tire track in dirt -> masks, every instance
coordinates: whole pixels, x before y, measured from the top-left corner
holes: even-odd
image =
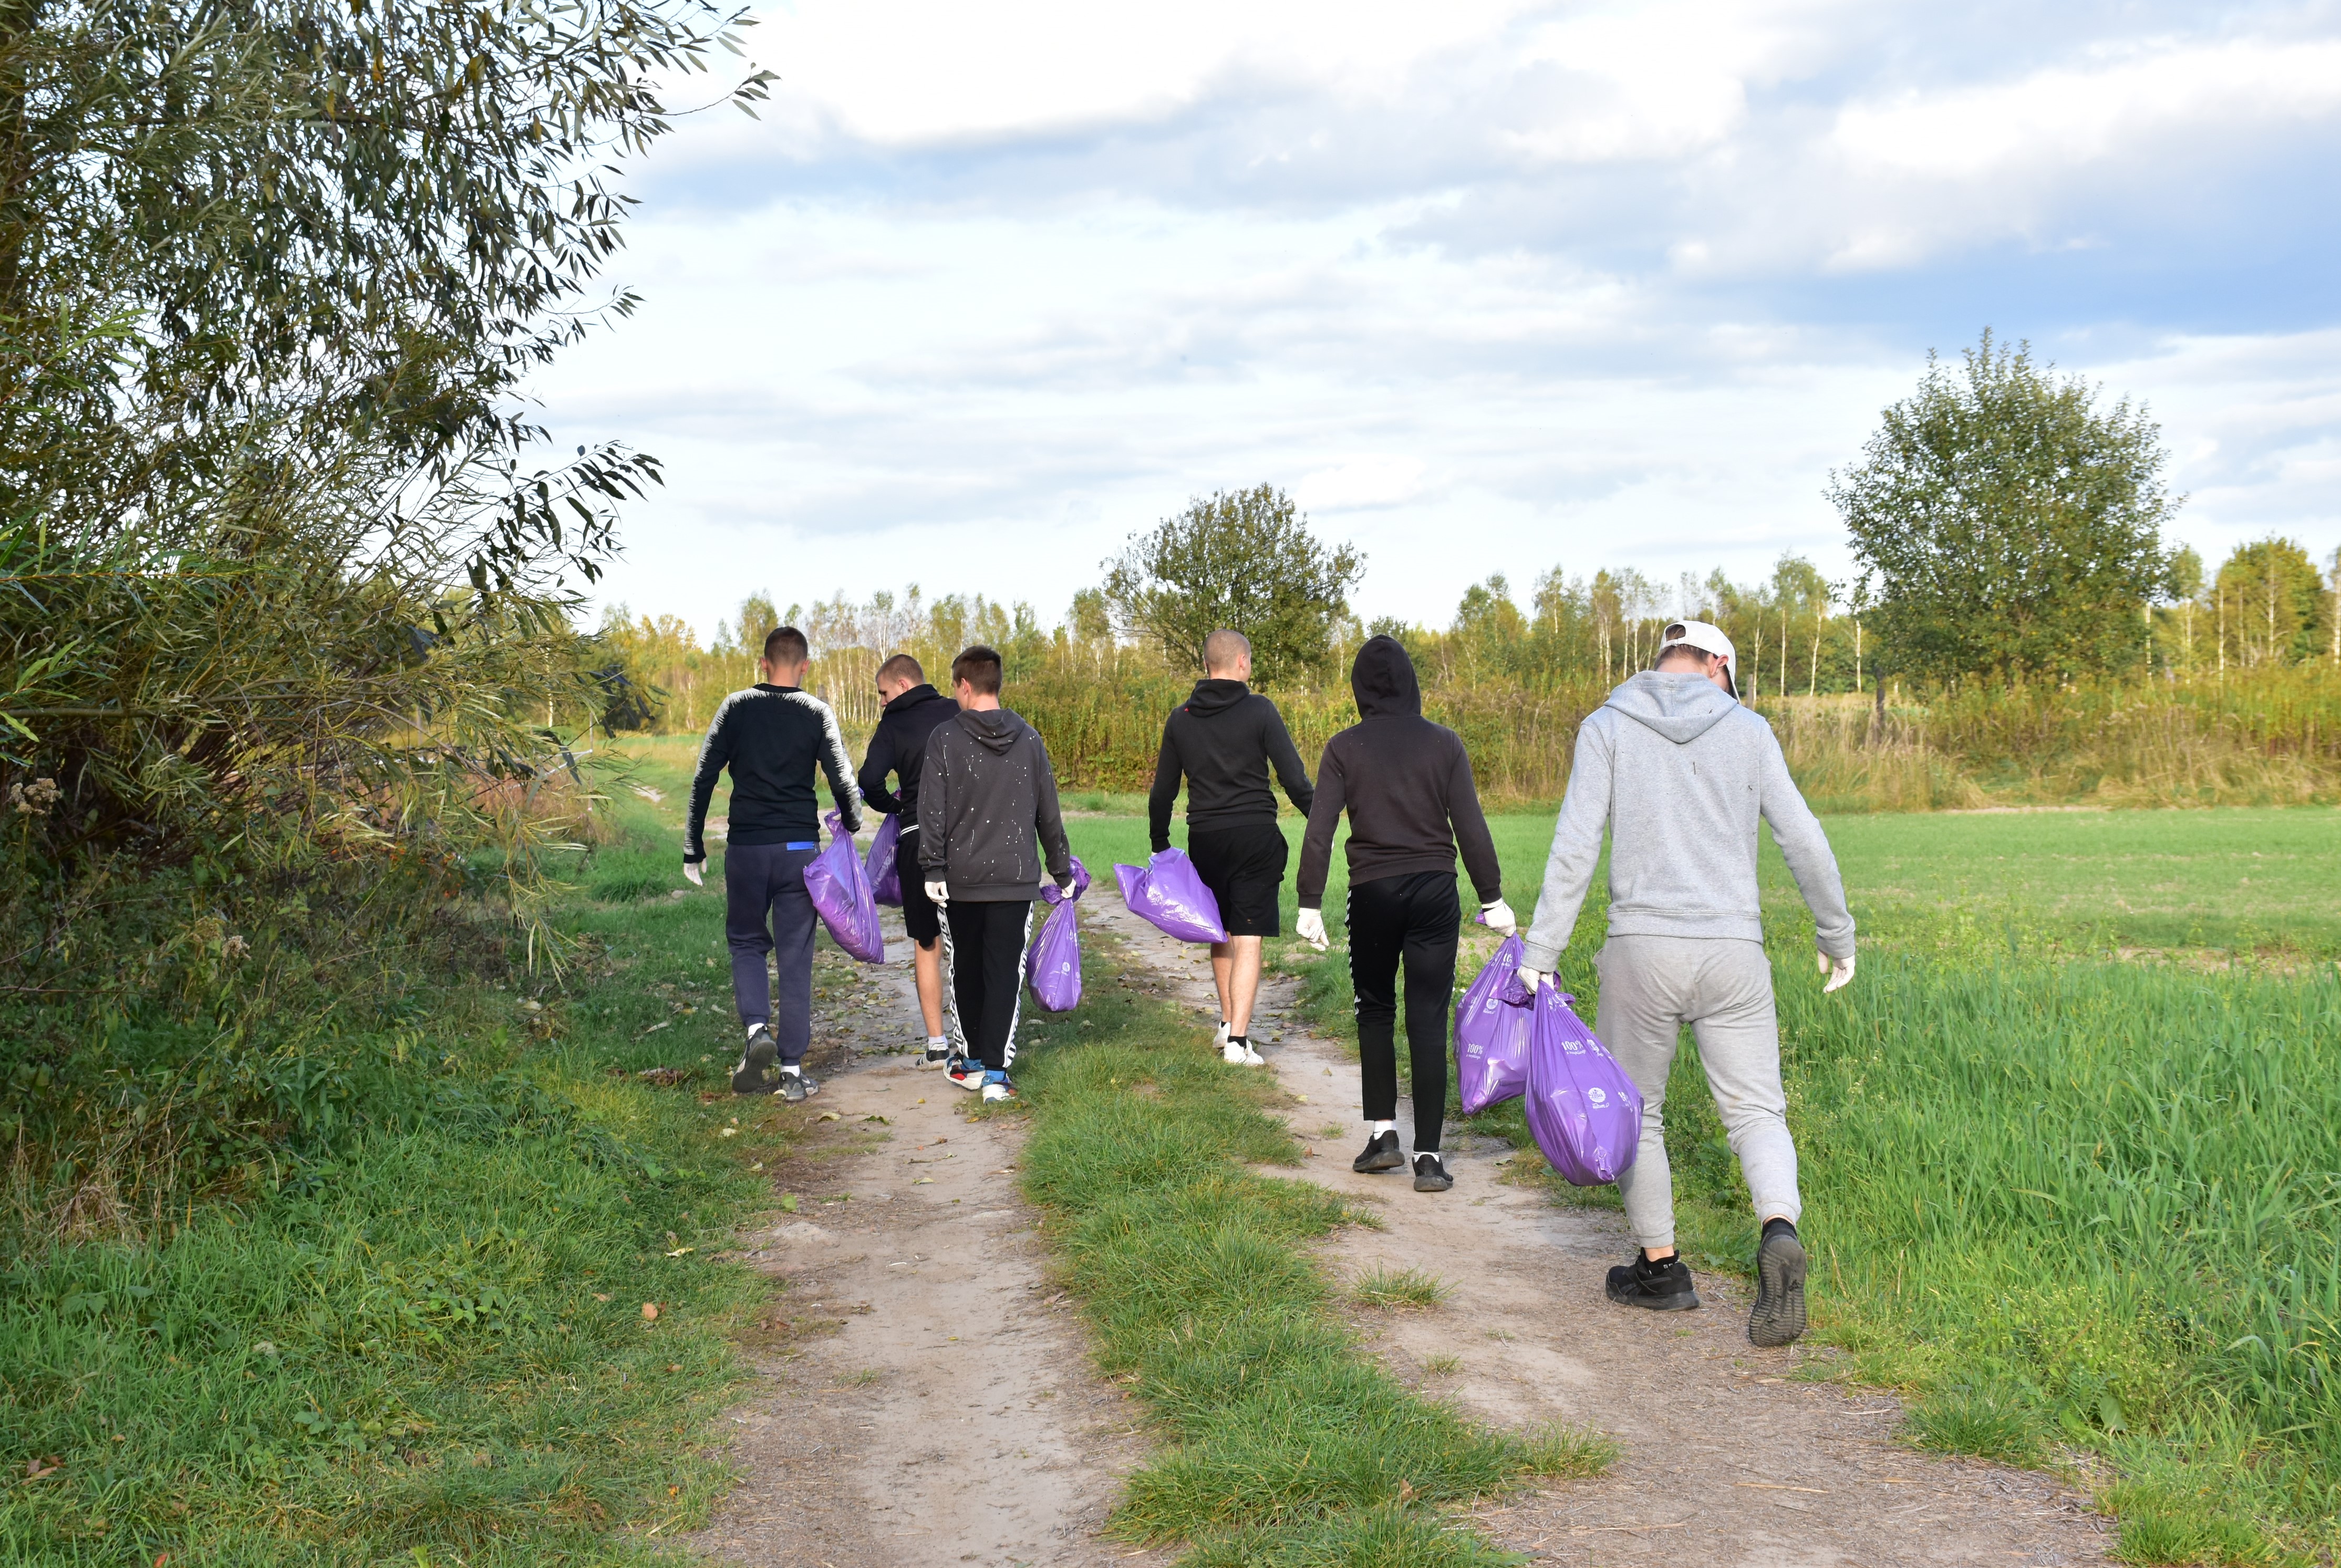
[[[1313,1035],[1294,1008],[1297,982],[1284,978],[1264,986],[1252,1038],[1297,1104],[1281,1113],[1310,1151],[1302,1175],[1374,1209],[1387,1228],[1345,1230],[1326,1256],[1345,1279],[1378,1267],[1420,1269],[1445,1280],[1452,1294],[1432,1311],[1353,1314],[1371,1349],[1403,1379],[1496,1426],[1518,1429],[1557,1419],[1604,1430],[1623,1444],[1623,1458],[1599,1479],[1555,1484],[1476,1510],[1475,1522],[1491,1539],[1539,1563],[1727,1564],[1760,1568],[1962,1564],[2039,1565],[2107,1563],[2109,1522],[2052,1476],[1927,1454],[1894,1442],[1902,1405],[1878,1391],[1799,1381],[1798,1370],[1834,1358],[1823,1346],[1758,1350],[1745,1338],[1748,1294],[1735,1278],[1700,1273],[1701,1311],[1663,1315],[1615,1306],[1602,1294],[1606,1270],[1633,1250],[1619,1215],[1555,1206],[1539,1192],[1499,1181],[1509,1149],[1495,1140],[1448,1134],[1451,1192],[1418,1195],[1404,1172],[1360,1176],[1349,1162],[1363,1140],[1358,1066],[1341,1044]],[[1107,898],[1090,901],[1084,918],[1114,930],[1174,998],[1217,1017],[1205,949],[1174,942]],[[1410,1111],[1400,1096],[1402,1146],[1411,1150]]]

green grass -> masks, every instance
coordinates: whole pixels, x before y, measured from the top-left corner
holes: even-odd
[[[1378,1267],[1361,1275],[1352,1286],[1352,1294],[1362,1303],[1374,1306],[1430,1308],[1439,1305],[1451,1291],[1443,1280],[1420,1270]]]

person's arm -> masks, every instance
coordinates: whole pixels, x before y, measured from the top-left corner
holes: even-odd
[[[837,814],[845,819],[845,830],[849,833],[862,832],[862,789],[853,780],[853,759],[845,754],[845,733],[837,728],[837,715],[825,701],[821,704],[821,770],[829,775],[829,798],[837,802]]]
[[[1296,888],[1298,906],[1303,909],[1320,909],[1329,871],[1331,847],[1346,804],[1345,783],[1340,758],[1330,741],[1320,758],[1318,778],[1301,849]]]
[[[1533,921],[1525,937],[1522,967],[1542,972],[1553,971],[1572,934],[1601,850],[1602,838],[1610,815],[1613,789],[1611,741],[1606,726],[1589,720],[1579,730],[1566,796],[1559,814]]]
[[[1820,823],[1805,800],[1788,770],[1778,742],[1767,729],[1760,811],[1815,920],[1817,945],[1831,959],[1848,959],[1855,952],[1855,928],[1838,865]]]
[[[918,798],[919,826],[917,862],[929,880],[944,873],[948,827],[948,768],[945,757],[947,746],[941,726],[930,735],[925,744]]]
[[[1458,842],[1459,855],[1482,906],[1491,906],[1501,898],[1500,864],[1481,808],[1478,800],[1467,749],[1459,737],[1453,740],[1450,769],[1446,787],[1448,817]]]
[[[1061,886],[1070,882],[1072,875],[1070,846],[1062,820],[1053,768],[1044,744],[1035,731],[1031,741],[1040,757],[1035,777],[1035,823],[1038,840],[1042,849],[1049,875]]]
[[[695,768],[685,828],[685,864],[698,864],[706,858],[703,842],[704,823],[715,782],[732,759],[731,705],[727,698],[712,718]]]
[[[1158,758],[1157,770],[1149,798],[1149,818],[1151,848],[1158,853],[1169,848],[1170,819],[1181,779],[1182,769],[1173,734],[1177,716],[1175,712],[1165,725]]]
[[[1300,758],[1278,710],[1270,702],[1265,722],[1264,745],[1265,752],[1290,800],[1303,817],[1310,815],[1314,790]]]
[[[902,800],[885,787],[888,776],[894,770],[897,762],[894,729],[882,717],[874,729],[856,780],[862,799],[880,813],[891,816],[899,814],[902,809]]]

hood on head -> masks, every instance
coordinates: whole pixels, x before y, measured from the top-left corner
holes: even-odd
[[[1184,706],[1191,715],[1207,717],[1233,707],[1250,695],[1249,684],[1240,680],[1215,678],[1208,678],[1198,681]]]
[[[1669,671],[1641,670],[1616,688],[1604,704],[1633,719],[1661,736],[1679,744],[1688,743],[1711,728],[1739,704],[1732,696],[1714,685],[1706,675],[1694,671]]]
[[[1367,640],[1356,655],[1350,677],[1353,694],[1361,718],[1394,716],[1419,717],[1421,712],[1420,690],[1416,671],[1403,646],[1388,635],[1376,635]]]
[[[962,709],[956,717],[956,722],[975,739],[996,754],[1005,754],[1016,742],[1023,729],[1022,721],[1011,711],[1002,709],[979,710]]]
[[[920,683],[910,688],[883,705],[883,710],[891,712],[899,709],[906,709],[931,700],[940,700],[941,694],[931,683]]]

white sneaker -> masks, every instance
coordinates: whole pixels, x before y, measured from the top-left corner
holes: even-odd
[[[1231,1065],[1246,1065],[1247,1051],[1244,1047],[1235,1043],[1223,1041],[1220,1047],[1223,1061]]]
[[[1260,1067],[1267,1065],[1264,1058],[1255,1051],[1247,1047],[1241,1058],[1243,1065]]]
[[[1220,1020],[1215,1029],[1213,1043],[1215,1048],[1225,1049],[1230,1038],[1230,1027],[1227,1020]]]

